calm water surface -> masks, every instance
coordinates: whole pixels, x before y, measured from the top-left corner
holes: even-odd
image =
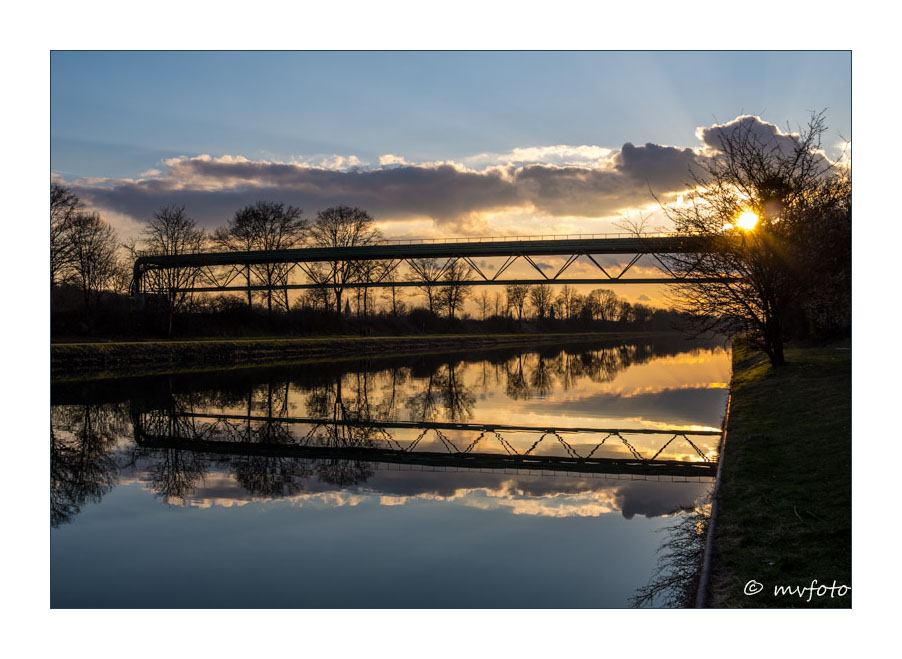
[[[675,524],[678,508],[703,505],[711,485],[720,424],[728,392],[730,354],[720,346],[676,339],[300,365],[53,386],[51,417],[51,603],[53,607],[623,607],[652,574],[662,534],[655,531]]]

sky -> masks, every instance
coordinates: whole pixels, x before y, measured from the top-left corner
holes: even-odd
[[[387,238],[403,238],[594,233],[617,232],[624,220],[649,215],[652,228],[668,228],[658,202],[675,202],[689,179],[691,166],[717,146],[716,133],[749,121],[758,130],[777,135],[803,127],[813,111],[826,111],[825,154],[835,160],[851,135],[851,54],[847,51],[773,52],[114,52],[54,51],[51,55],[51,172],[126,237],[139,236],[143,223],[162,205],[184,205],[189,215],[209,229],[224,225],[237,209],[258,200],[283,201],[302,208],[309,218],[325,207],[344,203],[368,209]],[[646,300],[659,297],[637,287],[625,297]]]

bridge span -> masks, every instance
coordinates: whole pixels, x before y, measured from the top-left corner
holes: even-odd
[[[155,273],[176,270],[186,273],[177,286],[179,292],[244,292],[270,290],[422,286],[425,281],[436,285],[649,284],[714,281],[709,279],[677,277],[667,267],[659,255],[678,253],[705,253],[711,250],[709,241],[701,236],[666,234],[636,236],[625,234],[539,236],[408,241],[385,241],[375,244],[338,247],[304,247],[295,249],[188,253],[172,255],[141,254],[134,263],[132,290],[139,295],[147,292],[146,279]],[[625,277],[644,255],[650,255],[661,268],[661,277]],[[581,256],[594,266],[593,276],[567,277],[566,273]],[[511,278],[502,277],[520,260],[532,268],[536,276]],[[620,255],[628,257],[625,264],[616,268],[602,263],[598,257]],[[476,260],[501,256],[505,261],[491,273]],[[554,270],[534,259],[547,256],[564,257],[563,263]],[[437,259],[439,267],[426,272],[421,264],[424,259]],[[304,283],[291,282],[289,275],[295,272],[304,274]],[[260,281],[259,270],[269,267],[268,281]],[[407,270],[407,276],[399,277],[402,264]],[[325,268],[316,269],[316,264],[325,264]],[[463,268],[451,270],[458,263]]]

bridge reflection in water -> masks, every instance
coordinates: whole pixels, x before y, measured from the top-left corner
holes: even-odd
[[[705,482],[714,477],[719,433],[711,424],[717,417],[723,375],[709,370],[694,352],[686,363],[671,360],[686,351],[685,343],[656,339],[634,344],[579,345],[524,351],[519,348],[467,355],[431,355],[348,364],[293,365],[142,380],[133,386],[129,381],[101,382],[94,388],[55,386],[51,417],[51,517],[54,528],[71,520],[89,502],[97,503],[119,483],[137,478],[166,502],[183,504],[206,488],[239,486],[253,497],[285,498],[311,489],[383,487],[386,472],[457,472],[461,477],[431,479],[428,489],[453,481],[497,486],[497,479],[515,473],[519,480],[567,475],[570,482],[587,478],[618,481]],[[628,397],[608,392],[620,372],[658,357],[666,358],[657,377],[647,366],[640,385],[665,393]],[[695,375],[680,375],[695,395],[672,397],[674,368],[695,370]],[[668,507],[654,506],[655,515],[669,512],[682,498]],[[708,355],[727,367],[723,352]],[[246,497],[232,492],[225,499]]]
[[[714,477],[719,425],[729,373],[729,354],[719,346],[652,337],[632,343],[610,342],[545,347],[309,363],[54,385],[51,410],[50,471],[52,606],[59,607],[147,606],[264,608],[571,607],[623,606],[653,571],[658,541],[653,531],[675,525],[685,509],[704,506]]]
[[[681,477],[713,477],[717,462],[697,445],[698,438],[717,436],[721,431],[672,428],[664,429],[637,428],[541,427],[514,425],[415,421],[382,421],[342,418],[328,419],[300,417],[202,413],[171,410],[132,411],[134,438],[139,447],[224,455],[335,460],[475,469],[504,469]],[[690,452],[691,459],[662,459],[681,442]],[[656,451],[639,451],[634,445],[636,437],[655,440]]]

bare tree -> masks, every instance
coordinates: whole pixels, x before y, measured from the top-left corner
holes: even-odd
[[[72,222],[82,207],[81,201],[70,189],[55,182],[51,182],[51,200],[50,211],[51,227],[50,232],[51,242],[50,263],[51,267],[50,278],[51,287],[62,279],[65,274],[66,269],[72,265],[72,238],[71,234]]]
[[[535,311],[537,318],[544,319],[551,307],[553,299],[553,289],[549,286],[545,284],[541,284],[532,288],[529,292],[528,298],[531,305]]]
[[[487,291],[484,287],[480,292],[480,294],[476,297],[476,301],[480,310],[481,316],[481,320],[485,321],[486,319],[488,310],[490,306],[490,299]]]
[[[592,318],[597,318],[604,321],[612,322],[618,319],[619,303],[619,299],[617,295],[609,289],[595,289],[588,294],[585,306],[589,308]]]
[[[576,290],[572,287],[565,284],[561,289],[557,297],[557,302],[559,303],[563,316],[568,319],[573,318],[578,312],[578,301],[580,297]]]
[[[634,235],[638,237],[646,236],[653,233],[664,232],[663,226],[651,226],[651,216],[640,212],[636,219],[631,215],[618,214],[621,219],[613,224],[619,228],[626,232]]]
[[[495,291],[492,298],[493,302],[493,315],[497,317],[501,317],[505,307],[505,296],[499,291]]]
[[[155,255],[171,256],[202,251],[205,241],[204,231],[196,225],[195,221],[186,214],[184,206],[168,206],[157,210],[143,231],[144,248]],[[184,289],[192,287],[197,275],[196,268],[162,268],[150,270],[145,276],[150,290],[161,297],[165,307],[167,336],[171,336],[175,314],[185,308],[191,299],[190,293]]]
[[[310,237],[313,244],[320,247],[352,247],[375,244],[382,238],[371,216],[363,209],[346,206],[335,206],[319,212],[310,229]],[[346,283],[354,282],[358,274],[355,261],[337,259],[324,264],[317,264],[309,269],[309,274],[315,283],[326,285],[331,289],[334,295],[335,313],[341,313],[342,294]]]
[[[671,254],[663,259],[675,275],[704,277],[717,283],[687,283],[672,287],[680,309],[691,314],[700,330],[747,331],[753,343],[767,354],[773,366],[784,364],[784,342],[794,310],[800,309],[814,277],[804,266],[820,268],[821,252],[850,253],[851,219],[851,189],[847,168],[825,158],[820,141],[826,128],[823,112],[813,115],[806,126],[795,133],[761,136],[753,122],[740,122],[729,131],[720,132],[716,156],[702,162],[702,172],[693,174],[692,189],[685,204],[663,207],[680,234],[692,235],[705,245],[699,254]],[[833,236],[827,244],[818,243],[814,235]],[[832,232],[831,225],[839,225],[849,230]]]
[[[355,278],[358,283],[368,283],[379,282],[391,274],[392,265],[392,261],[376,260],[367,260],[358,263]],[[374,288],[370,287],[358,287],[356,291],[358,315],[362,315],[362,319],[366,320],[370,309],[374,303]]]
[[[436,258],[419,258],[409,260],[413,272],[409,272],[408,279],[417,283],[416,288],[426,295],[429,311],[433,313],[437,312],[437,303],[442,280],[444,273],[444,268]]]
[[[213,239],[216,246],[232,251],[279,250],[299,247],[305,240],[308,224],[302,216],[303,211],[299,208],[279,202],[258,201],[237,211],[225,228],[220,228],[214,234]],[[248,306],[252,300],[250,287],[252,272],[266,288],[265,295],[268,312],[272,316],[273,301],[284,310],[288,310],[287,276],[292,264],[266,262],[246,266],[245,275],[248,288]],[[274,290],[281,287],[280,295],[274,298]]]
[[[531,286],[527,284],[510,284],[505,286],[506,299],[508,307],[517,310],[518,320],[522,322],[523,311]]]
[[[396,317],[405,312],[406,308],[406,304],[404,301],[404,295],[403,288],[395,285],[398,280],[397,268],[393,262],[386,262],[383,266],[385,269],[383,281],[387,282],[387,286],[382,289],[381,297],[387,301],[389,309],[392,315]]]
[[[472,276],[469,266],[457,259],[446,269],[443,279],[446,283],[438,290],[442,308],[448,311],[448,319],[453,319],[456,310],[462,306],[471,293],[472,286],[462,283],[469,280]]]
[[[68,221],[70,225],[67,231],[69,243],[69,267],[70,277],[82,291],[85,310],[90,308],[92,298],[98,297],[101,291],[111,283],[118,269],[117,256],[118,244],[114,230],[96,213],[78,213]]]

